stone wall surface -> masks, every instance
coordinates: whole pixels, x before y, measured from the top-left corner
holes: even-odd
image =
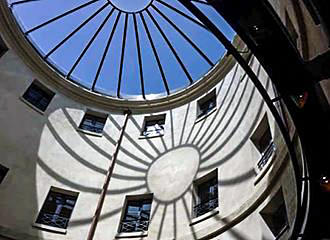
[[[267,113],[275,143],[281,139],[272,117],[260,96],[240,67],[236,66],[217,86],[217,109],[203,120],[196,122],[196,101],[186,105],[166,111],[165,133],[163,137],[144,138],[140,136],[145,115],[131,115],[129,120],[97,230],[95,239],[114,238],[117,232],[126,195],[153,193],[152,218],[147,239],[200,239],[226,225],[223,219],[229,216],[236,218],[253,204],[253,200],[259,198],[268,184],[267,173],[258,184],[254,185],[256,174],[254,169],[260,155],[250,138],[262,117]],[[30,71],[13,51],[8,51],[0,60],[1,93],[0,98],[0,118],[1,126],[0,137],[1,163],[11,169],[0,187],[1,196],[0,203],[0,234],[17,239],[85,239],[101,189],[124,119],[124,115],[110,113],[102,136],[92,136],[76,130],[87,108],[57,92],[44,114],[40,114],[20,99],[26,89],[37,76]],[[51,186],[79,192],[79,196],[66,234],[62,235],[39,230],[32,226]],[[219,213],[197,224],[190,226],[193,201],[192,196],[192,182],[210,172],[218,168],[219,194]],[[237,227],[243,229],[258,222],[258,231],[251,232],[252,236],[260,235],[264,224],[258,214],[254,213]],[[257,61],[253,61],[252,68],[260,77],[268,91],[273,95],[272,85]]]

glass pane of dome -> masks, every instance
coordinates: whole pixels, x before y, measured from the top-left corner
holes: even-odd
[[[51,0],[31,1],[7,0],[10,7],[20,26],[22,31],[44,60],[54,68],[65,78],[93,91],[110,96],[124,98],[132,98],[143,97],[147,99],[157,96],[165,96],[187,87],[203,77],[224,55],[225,49],[207,28],[177,0],[137,0],[133,1],[125,0],[86,0],[70,1],[60,0],[55,2]],[[234,32],[219,15],[215,13],[211,6],[203,3],[194,3],[203,13],[209,17],[231,41],[234,36]]]

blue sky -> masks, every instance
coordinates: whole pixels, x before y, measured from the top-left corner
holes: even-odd
[[[179,56],[194,81],[198,80],[212,67],[156,10],[160,11],[166,16],[194,42],[213,63],[219,61],[226,51],[212,34],[197,24],[179,14],[165,5],[167,4],[194,18],[177,0],[163,0],[166,4],[156,0],[147,8],[149,12],[143,10],[142,13],[156,49],[167,81],[171,92],[189,85],[189,80],[169,47],[150,17],[149,13],[153,16]],[[57,68],[63,75],[67,75],[78,57],[104,20],[112,10],[111,3],[102,9],[108,0],[99,0],[83,8],[28,34],[28,38],[38,48],[41,55],[45,55],[66,37],[70,33],[95,12],[102,8],[100,12],[75,34],[50,55],[47,60]],[[90,1],[91,0],[41,0],[13,6],[13,11],[21,26],[22,30],[26,31],[60,14]],[[98,68],[119,11],[115,10],[84,55],[71,75],[71,79],[86,87],[91,88]],[[98,79],[94,88],[98,91],[108,95],[116,95],[117,91],[126,12],[121,14]],[[133,17],[133,14],[128,14],[128,20],[121,86],[121,95],[141,95],[141,85]],[[136,15],[142,60],[143,76],[146,94],[154,94],[165,93],[165,88],[160,71],[140,15]],[[226,22],[208,5],[193,2],[197,7],[214,22],[223,33],[231,40],[235,33]],[[110,0],[114,5],[122,10],[131,11],[138,10],[149,4],[150,0]],[[9,4],[19,0],[8,0]]]

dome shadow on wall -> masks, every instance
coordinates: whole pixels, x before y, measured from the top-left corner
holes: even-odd
[[[265,102],[260,102],[254,115],[250,122],[250,127],[241,138],[240,142],[235,142],[235,147],[221,157],[214,163],[209,160],[227,147],[245,117],[250,105],[257,93],[247,78],[241,79],[236,77],[238,67],[236,67],[233,76],[224,80],[220,85],[217,95],[221,104],[215,113],[209,116],[207,120],[191,126],[187,125],[188,116],[193,110],[191,104],[188,104],[183,122],[175,122],[172,109],[168,115],[172,131],[166,133],[170,138],[160,138],[161,145],[155,145],[151,139],[142,140],[148,143],[153,152],[148,152],[139,145],[139,140],[125,132],[123,143],[119,153],[117,165],[125,169],[135,171],[137,175],[133,176],[118,174],[115,168],[112,180],[136,182],[136,186],[112,189],[111,184],[106,195],[131,194],[137,191],[146,193],[151,191],[155,194],[151,219],[163,209],[161,223],[158,227],[158,239],[162,239],[162,231],[168,208],[174,208],[174,216],[179,205],[183,204],[186,215],[189,220],[191,214],[190,205],[185,198],[186,194],[191,194],[191,182],[186,184],[172,197],[163,194],[162,190],[156,191],[152,181],[156,181],[154,172],[160,167],[170,167],[165,161],[173,152],[188,150],[194,158],[194,164],[187,166],[191,169],[182,169],[193,174],[191,181],[196,176],[197,172],[209,172],[231,160],[249,139],[259,119]],[[86,159],[77,152],[74,146],[68,144],[65,136],[61,136],[59,126],[52,122],[51,113],[49,120],[45,125],[58,145],[84,168],[88,168],[97,174],[106,175],[106,170],[92,163],[91,159]],[[69,179],[64,176],[39,156],[37,164],[51,177],[62,184],[83,193],[99,194],[102,189],[82,184],[73,178]],[[254,169],[252,168],[229,179],[224,179],[218,184],[222,187],[232,186],[255,177]],[[111,154],[104,148],[99,146],[89,137],[81,133],[77,133],[77,137],[87,144],[89,148],[106,159],[111,159]],[[71,115],[69,107],[53,110],[53,112],[62,112],[61,116],[74,132],[78,125]],[[90,224],[92,218],[72,219],[68,227],[73,227]],[[104,207],[101,221],[118,214],[122,211],[122,205],[109,212]],[[140,133],[142,129],[134,115],[129,118],[129,123],[136,127],[136,132]],[[103,136],[107,140],[108,144],[114,146],[116,142],[111,133],[105,132]],[[122,124],[109,115],[110,122],[119,132]],[[121,160],[123,154],[135,161],[136,166]],[[176,227],[178,219],[175,215],[173,221],[173,236],[177,237]],[[197,239],[193,226],[190,231],[193,238]],[[134,151],[126,149],[125,145],[129,145],[135,149]],[[267,80],[266,89],[270,88],[270,79]],[[177,162],[186,163],[186,160],[176,159]],[[173,133],[181,128],[180,134]],[[170,192],[174,190],[163,186]],[[260,65],[256,72],[259,76]],[[215,134],[212,129],[219,129]],[[229,87],[223,88],[224,83]],[[243,97],[248,100],[243,102]],[[42,148],[42,140],[39,144]],[[222,140],[217,142],[218,138]]]

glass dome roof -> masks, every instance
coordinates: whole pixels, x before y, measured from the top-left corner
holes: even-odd
[[[176,0],[41,0],[6,0],[23,33],[44,60],[60,73],[63,77],[80,85],[90,90],[104,95],[122,98],[144,98],[149,99],[170,94],[187,87],[200,79],[221,59],[225,52],[224,48],[208,29],[183,6]],[[205,1],[192,1],[204,14],[208,16],[231,41],[235,34],[228,24]]]

